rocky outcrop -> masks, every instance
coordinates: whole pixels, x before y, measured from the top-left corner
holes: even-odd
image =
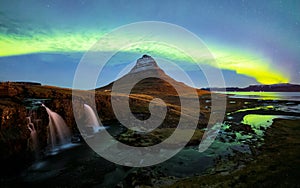
[[[29,136],[29,132],[26,126],[26,111],[25,107],[21,105],[11,101],[1,101],[0,104],[0,145],[0,164],[3,168],[4,165],[10,161],[14,161],[15,165],[13,167],[25,165],[23,164],[19,164],[21,159],[28,159],[24,161],[28,161],[30,158],[30,153],[27,149],[27,143]],[[12,167],[6,169],[8,174],[17,170]]]

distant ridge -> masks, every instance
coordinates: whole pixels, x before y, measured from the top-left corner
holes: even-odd
[[[22,81],[10,82],[12,81],[8,81],[6,82],[0,82],[1,85],[9,84],[7,85],[11,84],[15,84],[28,85],[36,85],[40,86],[43,84],[36,82],[30,82]]]
[[[243,92],[241,91],[248,92],[254,91],[269,92],[300,92],[300,85],[296,84],[284,83],[279,83],[281,84],[262,85],[251,85],[247,87],[243,88],[234,87],[220,88],[201,88],[208,91],[217,91],[238,92]]]

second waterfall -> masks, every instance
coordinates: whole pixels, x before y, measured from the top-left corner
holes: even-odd
[[[52,150],[53,150],[57,147],[61,147],[66,144],[69,144],[71,139],[71,134],[70,130],[67,126],[65,122],[62,117],[58,114],[54,112],[47,107],[44,104],[41,106],[45,107],[46,110],[49,116],[49,132],[48,141],[51,146]]]

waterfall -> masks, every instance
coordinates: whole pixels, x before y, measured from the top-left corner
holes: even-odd
[[[85,104],[84,103],[84,108],[87,119],[86,120],[86,127],[92,129],[92,132],[95,133],[96,133],[106,128],[107,127],[100,126],[96,115],[94,111],[89,105]]]
[[[43,108],[44,106],[49,116],[49,129],[50,129],[49,134],[50,142],[53,150],[56,146],[61,146],[70,143],[71,136],[70,131],[62,117],[58,114],[54,112],[47,107],[43,104],[42,103]]]
[[[31,120],[31,119],[30,115],[29,117],[27,117],[28,122],[27,127],[30,131],[30,135],[32,143],[31,142],[32,149],[35,153],[37,159],[38,155],[38,143],[37,132],[34,125]]]

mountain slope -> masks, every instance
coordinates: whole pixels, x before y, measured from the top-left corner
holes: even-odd
[[[167,115],[163,126],[167,126],[171,127],[176,126],[181,115],[182,115],[189,119],[191,114],[199,110],[199,106],[198,109],[193,109],[195,99],[199,101],[199,96],[206,94],[210,94],[210,92],[193,88],[175,80],[169,76],[160,68],[152,57],[147,55],[144,55],[136,61],[136,65],[132,68],[130,72],[117,80],[101,88],[95,89],[100,93],[111,91],[114,86],[113,92],[120,97],[119,102],[124,101],[124,93],[130,93],[129,99],[129,103],[131,111],[138,119],[146,119],[150,116],[149,107],[149,103],[152,99],[157,98],[161,99],[167,104]],[[182,109],[182,103],[185,103],[188,108]],[[114,90],[117,84],[117,91]],[[127,117],[125,113],[123,117]],[[202,121],[206,121],[204,117]]]
[[[198,95],[204,94],[208,94],[209,92],[193,88],[181,82],[175,80],[169,76],[160,68],[152,57],[147,55],[143,55],[142,57],[138,59],[136,65],[132,68],[130,72],[116,81],[111,83],[106,86],[96,89],[98,91],[104,91],[111,90],[114,84],[116,83],[121,87],[117,87],[120,92],[124,91],[128,88],[132,88],[131,94],[145,94],[149,95],[162,97],[167,96],[179,96],[175,88],[182,90],[186,94],[197,91]],[[137,80],[142,80],[132,87],[131,86],[132,82],[134,82]]]

